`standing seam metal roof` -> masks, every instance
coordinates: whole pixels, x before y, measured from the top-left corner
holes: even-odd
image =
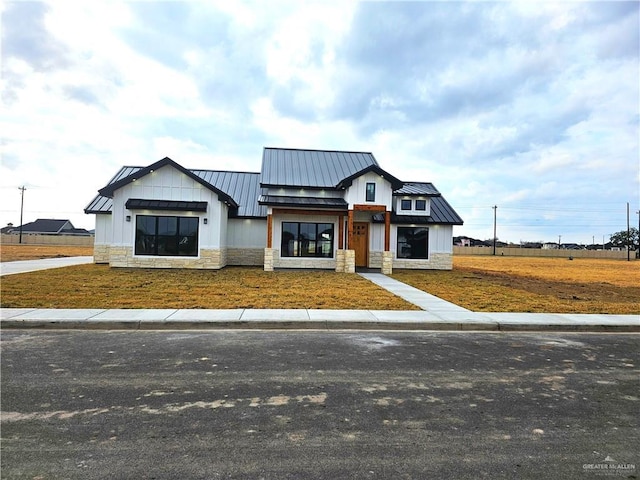
[[[189,170],[195,175],[226,194],[239,205],[236,217],[266,217],[267,213],[266,207],[258,204],[258,196],[260,195],[259,174],[251,172],[241,172],[198,170]],[[110,213],[113,205],[112,199],[98,194],[85,209],[85,213]],[[113,184],[130,176],[145,168],[143,167],[124,166],[110,181],[107,186]]]
[[[370,152],[358,152],[288,149],[264,147],[260,183],[264,186],[279,186],[321,188],[335,188],[344,179],[373,165],[378,166],[377,161]]]
[[[403,195],[425,195],[429,196],[440,195],[440,193],[435,187],[432,183],[426,182],[403,182],[403,187],[393,192],[394,194]]]

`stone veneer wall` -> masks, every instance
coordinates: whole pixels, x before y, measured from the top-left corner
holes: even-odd
[[[227,265],[242,266],[262,266],[264,263],[264,257],[265,253],[264,248],[227,248]]]
[[[428,260],[421,260],[393,259],[393,268],[400,269],[422,269],[445,270],[451,270],[453,267],[453,256],[449,253],[431,253]]]
[[[272,271],[276,268],[289,268],[312,269],[336,269],[338,264],[337,259],[321,259],[309,257],[281,258],[278,249],[274,249],[264,248],[264,271]]]
[[[274,249],[270,248],[265,248],[264,251],[264,271],[273,271],[274,269]]]
[[[370,251],[369,254],[369,268],[381,268],[382,266],[383,251]]]
[[[200,249],[200,258],[188,257],[178,257],[146,256],[134,257],[132,247],[124,246],[111,246],[109,250],[109,264],[113,267],[146,268],[179,268],[202,269],[220,269],[226,265],[227,257],[226,249]]]
[[[394,252],[390,251],[383,251],[382,254],[382,258],[381,273],[387,275],[391,275],[393,271],[393,262]]]
[[[345,267],[344,272],[347,273],[355,273],[356,269],[355,262],[355,250],[345,250]]]
[[[109,255],[110,245],[94,245],[94,263],[99,264],[109,264]]]

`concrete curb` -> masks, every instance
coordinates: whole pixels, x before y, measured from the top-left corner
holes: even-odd
[[[12,309],[2,308],[0,312],[0,329],[42,329],[141,330],[238,329],[299,330],[415,330],[438,331],[490,331],[513,332],[540,331],[563,332],[610,332],[629,333],[640,332],[640,317],[633,315],[598,315],[451,312],[441,315],[425,311],[322,310],[246,310],[120,309]]]

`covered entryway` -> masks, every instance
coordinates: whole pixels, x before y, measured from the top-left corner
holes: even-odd
[[[355,267],[368,267],[369,251],[369,223],[365,222],[353,222],[353,248],[355,251]]]

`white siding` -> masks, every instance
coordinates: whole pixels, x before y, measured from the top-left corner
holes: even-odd
[[[344,192],[330,189],[314,189],[292,188],[271,188],[267,189],[267,195],[284,196],[318,197],[321,198],[343,198],[343,193]]]
[[[228,211],[228,207],[218,200],[218,195],[171,166],[165,166],[119,189],[115,192],[113,200],[112,221],[113,232],[112,245],[124,246],[133,245],[135,238],[136,215],[162,215],[195,216],[200,218],[199,235],[199,249],[222,248],[226,241],[226,226]],[[208,205],[208,212],[181,212],[142,210],[129,210],[124,207],[129,198],[136,198],[158,200],[191,201],[205,201]],[[203,218],[207,218],[207,225],[204,225]],[[127,216],[131,217],[130,221],[126,221]]]
[[[428,225],[429,233],[429,256],[433,253],[452,253],[453,249],[452,239],[453,227],[450,225]],[[391,243],[390,247],[393,252],[397,251],[397,228],[406,226],[409,227],[414,225],[392,225],[391,234]],[[420,227],[423,225],[415,225],[416,227]],[[394,252],[394,258],[396,256]]]
[[[227,246],[231,248],[265,248],[267,237],[267,224],[266,220],[260,219],[229,219],[227,233]]]
[[[103,245],[110,245],[112,241],[112,215],[108,214],[96,214],[95,229],[95,235],[94,244]]]
[[[423,216],[430,216],[430,198],[426,197],[418,196],[419,197],[411,196],[398,196],[394,198],[394,211],[398,214],[402,215]],[[411,210],[401,210],[401,200],[411,200]],[[426,210],[416,210],[416,200],[425,200],[426,204]]]
[[[372,172],[369,172],[355,179],[350,187],[345,191],[345,199],[349,204],[350,210],[356,204],[384,205],[387,210],[391,210],[392,204],[392,188],[390,183],[385,179],[379,175]],[[366,184],[371,182],[376,184],[375,201],[371,202],[366,202]]]

